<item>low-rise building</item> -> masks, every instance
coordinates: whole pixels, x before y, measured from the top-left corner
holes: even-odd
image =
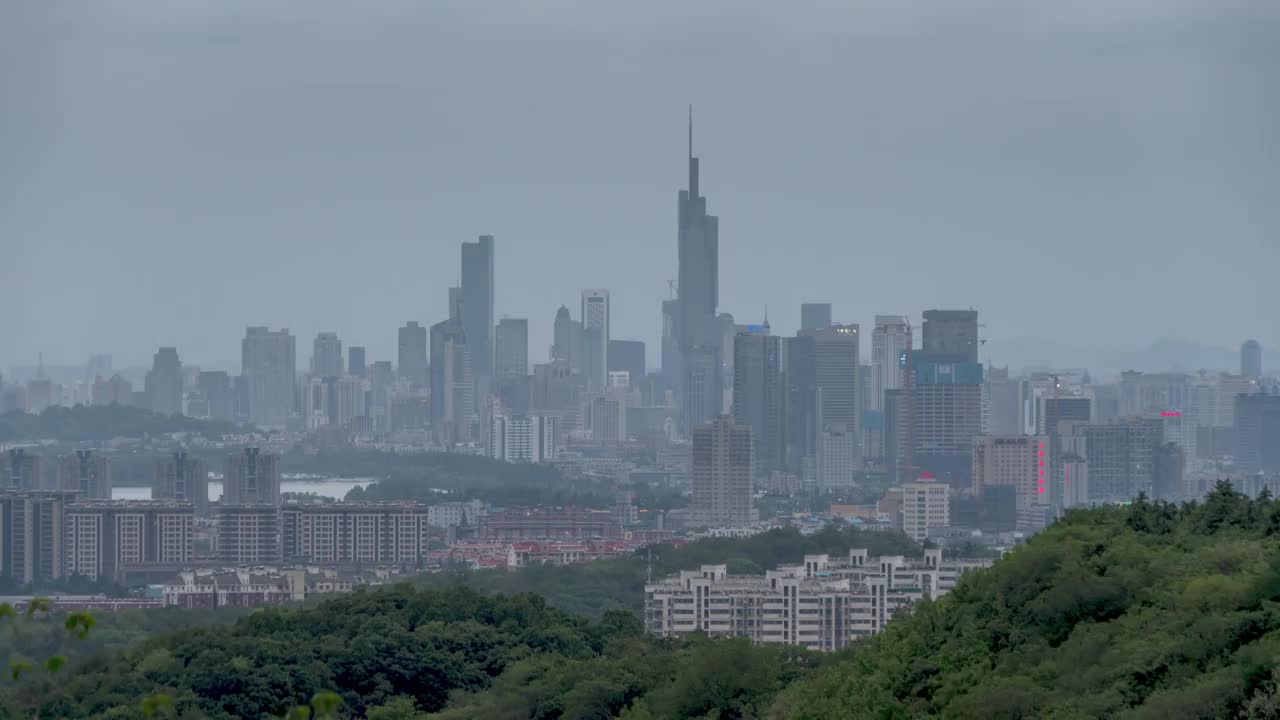
[[[565,539],[616,538],[621,536],[621,530],[612,511],[570,507],[529,507],[525,508],[511,508],[489,514],[481,519],[479,537],[487,539]]]
[[[647,632],[658,637],[673,637],[695,632],[727,637],[747,637],[754,642],[798,645],[814,650],[835,651],[882,631],[888,622],[923,598],[938,598],[950,591],[965,572],[991,564],[989,560],[943,561],[941,549],[927,549],[922,560],[910,559],[900,556],[869,557],[865,549],[851,549],[847,557],[833,562],[828,555],[806,555],[802,564],[782,566],[761,576],[731,576],[724,565],[706,565],[646,585],[644,620]]]

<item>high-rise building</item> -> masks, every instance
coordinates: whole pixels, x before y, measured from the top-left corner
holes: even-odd
[[[855,444],[854,462],[856,467],[861,458],[860,446],[861,420],[857,395],[859,372],[859,326],[855,324],[834,324],[822,329],[801,331],[801,336],[813,337],[815,402],[816,432],[821,432],[830,426],[841,425],[853,437]]]
[[[738,426],[730,416],[720,416],[692,433],[691,475],[693,494],[692,510],[696,521],[701,524],[740,526],[755,522],[756,516],[752,503],[753,452],[751,429]]]
[[[480,235],[476,242],[462,242],[462,274],[460,319],[471,357],[476,403],[483,403],[489,394],[494,369],[495,295],[494,279],[495,261],[494,237],[490,235]]]
[[[502,318],[498,323],[495,334],[495,374],[497,378],[518,377],[526,377],[529,373],[528,348],[528,320],[523,318]]]
[[[832,325],[832,303],[801,303],[801,330],[818,330]]]
[[[58,491],[0,490],[0,576],[18,585],[55,581],[67,576],[64,519],[65,509],[74,497],[74,493]]]
[[[488,445],[488,453],[490,457],[513,463],[533,463],[548,462],[555,459],[557,452],[557,417],[541,415],[516,415],[494,414],[490,419],[490,433]]]
[[[77,450],[72,454],[65,456],[59,461],[59,486],[55,489],[67,491],[75,491],[77,500],[111,499],[112,488],[110,461],[100,453],[89,450]]]
[[[150,409],[154,412],[167,415],[181,414],[183,410],[183,379],[182,366],[175,347],[161,347],[154,356],[152,369],[146,374],[144,386]]]
[[[1008,368],[991,367],[986,370],[982,392],[983,420],[982,433],[996,436],[1023,434],[1026,429],[1023,419],[1023,383],[1020,379],[1010,378]]]
[[[581,365],[588,382],[588,391],[603,391],[607,384],[608,360],[608,347],[610,332],[610,293],[604,289],[589,289],[582,292],[581,301],[582,332],[581,337]]]
[[[273,504],[228,505],[224,503],[217,512],[217,553],[220,560],[227,565],[258,565],[279,563],[282,559],[280,524],[280,508]]]
[[[639,386],[646,378],[646,353],[645,342],[638,340],[609,340],[607,354],[608,372],[628,372],[631,386]]]
[[[553,327],[553,344],[550,355],[552,360],[562,360],[568,363],[571,368],[579,369],[576,363],[576,347],[579,339],[581,328],[580,324],[572,319],[569,309],[562,305],[556,312]]]
[[[853,435],[842,423],[826,424],[817,437],[816,478],[818,486],[827,489],[851,487],[854,482],[856,441]]]
[[[971,486],[973,441],[981,433],[983,366],[977,363],[960,361],[934,361],[935,357],[957,357],[954,353],[937,356],[913,352],[908,356],[911,375],[905,393],[905,408],[909,415],[907,427],[910,471],[928,472],[957,490],[965,490]]]
[[[131,577],[170,574],[189,566],[194,559],[193,545],[194,513],[191,503],[170,501],[97,500],[89,502],[77,502],[67,506],[65,513],[67,560],[67,573],[91,579],[110,578],[120,583],[128,582]]]
[[[22,448],[13,448],[1,457],[4,461],[4,487],[13,489],[32,490],[38,490],[43,488],[42,479],[42,458],[31,453]]]
[[[400,378],[409,382],[412,387],[425,387],[429,386],[428,372],[427,329],[414,320],[399,329],[398,334],[398,372]]]
[[[1237,395],[1235,401],[1235,465],[1237,472],[1246,473],[1264,472],[1269,473],[1280,472],[1280,395],[1264,394]]]
[[[733,415],[737,426],[751,429],[755,454],[755,470],[763,475],[784,468],[785,453],[784,420],[785,406],[780,337],[770,335],[768,322],[758,326],[749,326],[738,333],[734,340],[734,356]]]
[[[304,384],[302,413],[308,430],[314,430],[321,427],[348,428],[356,419],[368,417],[366,402],[366,382],[358,377],[348,375],[339,377],[329,376],[324,377],[314,376],[307,379]]]
[[[1106,424],[1083,425],[1088,463],[1089,503],[1125,502],[1144,492],[1150,496],[1153,487],[1155,453],[1162,440],[1163,429],[1159,418],[1128,417]]]
[[[816,462],[816,444],[821,428],[818,423],[817,404],[817,361],[816,338],[810,334],[786,339],[784,344],[786,397],[786,418],[785,427],[786,439],[785,456],[788,471],[802,476],[806,466],[812,468]]]
[[[673,298],[662,301],[661,361],[661,378],[664,391],[669,389],[677,393],[683,374],[682,370],[681,339],[679,327],[680,304],[678,299]]]
[[[603,445],[615,445],[625,442],[629,439],[627,420],[626,386],[610,388],[605,393],[593,393],[587,408],[586,424],[591,434],[592,442]]]
[[[1180,446],[1171,442],[1160,444],[1154,455],[1152,499],[1172,502],[1194,499],[1184,497],[1184,482],[1186,455]]]
[[[1088,451],[1086,430],[1090,423],[1078,421],[1063,421],[1058,424],[1055,432],[1049,435],[1051,440],[1052,480],[1050,491],[1052,507],[1059,512],[1076,507],[1086,506],[1090,503]]]
[[[1262,378],[1262,350],[1258,341],[1250,339],[1242,344],[1240,352],[1240,375],[1248,379],[1255,380]]]
[[[348,373],[356,377],[365,378],[367,374],[366,363],[366,348],[362,346],[349,346],[348,353],[347,369]]]
[[[1019,517],[1027,517],[1027,513],[1021,512],[1035,506],[1049,507],[1051,501],[1050,488],[1050,441],[1048,435],[1032,436],[1017,435],[1013,436],[980,436],[974,440],[972,478],[972,493],[980,496],[990,487],[1014,487]]]
[[[978,315],[976,310],[930,310],[925,312],[922,333],[922,352],[936,363],[979,363],[978,350],[979,345],[978,330]]]
[[[105,380],[112,375],[113,360],[111,355],[107,354],[94,354],[90,356],[86,365],[86,371],[85,378],[86,382],[91,383],[100,378]]]
[[[132,404],[133,394],[132,383],[118,374],[114,374],[107,380],[95,380],[92,395],[93,405],[98,406],[107,406],[112,405],[127,406]]]
[[[906,369],[905,353],[911,349],[912,341],[912,330],[907,318],[902,316],[884,315],[876,315],[872,339],[872,365],[873,379],[872,396],[868,399],[867,408],[873,411],[883,411],[884,391],[900,389],[903,385]]]
[[[412,502],[378,503],[332,503],[287,505],[281,514],[284,561],[329,566],[351,566],[398,565],[404,567],[418,566],[426,561],[428,549],[428,506]]]
[[[440,441],[451,443],[469,439],[469,430],[478,399],[475,394],[475,385],[469,344],[460,323],[454,318],[433,325],[431,331],[431,419],[435,433]]]
[[[907,536],[918,542],[928,539],[928,531],[932,528],[944,528],[950,526],[950,485],[939,481],[931,473],[922,472],[915,481],[903,482],[902,487],[903,494],[902,505],[902,529]]]
[[[899,389],[885,391],[884,420],[884,461],[886,473],[891,482],[898,482],[901,478],[901,469],[906,465],[907,451],[906,441],[908,434],[906,426],[910,416],[904,406],[904,391]]]
[[[296,367],[296,339],[285,329],[271,331],[266,327],[248,327],[242,345],[242,377],[248,419],[257,426],[267,428],[285,428],[294,406]]]
[[[1049,435],[1055,433],[1059,422],[1070,421],[1089,422],[1091,418],[1091,403],[1088,397],[1047,397],[1042,400],[1043,411],[1039,414],[1040,421],[1037,428],[1038,434]]]
[[[688,161],[688,188],[678,193],[678,265],[677,298],[679,305],[677,326],[681,359],[681,380],[679,390],[684,418],[684,429],[690,432],[723,413],[723,381],[721,376],[723,359],[722,336],[717,319],[718,295],[718,217],[707,214],[707,202],[699,188],[699,159],[693,155],[692,111],[690,111]]]
[[[313,353],[311,363],[311,375],[318,378],[333,377],[339,377],[344,374],[342,344],[336,333],[332,332],[321,332],[316,337],[313,344]]]
[[[238,453],[234,453],[226,457],[224,468],[222,505],[238,505],[261,504],[276,506],[280,504],[280,484],[279,457],[273,454],[261,453],[258,447],[249,447]]]
[[[231,378],[226,371],[201,371],[196,378],[196,390],[204,399],[208,418],[228,422],[234,421],[236,416],[236,398]]]
[[[159,460],[156,464],[156,473],[153,488],[153,498],[191,503],[199,517],[207,517],[209,505],[209,486],[208,467],[205,461],[188,455],[187,451],[176,451],[169,457]]]

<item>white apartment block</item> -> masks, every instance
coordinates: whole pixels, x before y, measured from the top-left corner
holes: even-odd
[[[488,447],[490,457],[512,463],[537,463],[550,461],[556,459],[556,443],[557,427],[556,418],[542,415],[530,415],[524,416],[496,414],[491,417]]]
[[[909,537],[918,542],[926,541],[930,528],[950,527],[950,488],[948,484],[937,481],[931,473],[922,473],[916,481],[902,483],[902,529]]]
[[[694,632],[723,637],[747,637],[754,642],[796,645],[819,651],[837,651],[858,640],[877,634],[895,617],[923,598],[939,598],[954,588],[959,577],[970,570],[991,565],[989,560],[943,561],[941,549],[926,550],[924,558],[909,560],[901,556],[869,557],[864,549],[852,549],[846,558],[832,562],[828,555],[806,555],[802,564],[782,566],[761,576],[729,576],[725,565],[707,565],[645,585],[645,631],[659,637],[674,637]]]

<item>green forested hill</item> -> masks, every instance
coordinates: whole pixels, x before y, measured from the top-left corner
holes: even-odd
[[[1280,718],[1280,508],[1268,498],[1251,502],[1223,484],[1203,504],[1181,507],[1139,501],[1130,508],[1078,511],[986,571],[968,578],[947,599],[919,607],[916,613],[827,670],[787,689],[769,713],[774,718],[1152,718]]]

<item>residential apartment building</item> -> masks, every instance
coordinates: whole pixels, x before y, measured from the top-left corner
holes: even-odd
[[[283,553],[285,561],[324,565],[413,565],[425,562],[428,549],[428,531],[430,526],[427,505],[413,502],[388,503],[328,503],[288,505],[281,512]]]
[[[895,617],[923,598],[939,598],[951,590],[964,573],[991,564],[985,560],[943,561],[941,549],[928,549],[921,561],[900,556],[869,557],[865,549],[850,549],[848,556],[834,561],[827,555],[806,555],[802,564],[782,566],[761,576],[729,576],[725,565],[706,565],[646,585],[644,618],[647,633],[660,637],[676,637],[695,632],[724,637],[745,637],[755,642],[796,645],[819,651],[837,651],[858,640],[877,634]]]
[[[490,419],[488,453],[490,457],[512,463],[534,463],[547,462],[555,459],[557,451],[558,417],[542,415],[520,415],[494,414]]]
[[[747,525],[757,518],[752,502],[753,452],[753,440],[751,428],[736,424],[732,416],[721,416],[693,432],[691,472],[693,496],[692,510],[697,523],[705,525]]]
[[[64,510],[75,494],[70,492],[25,490],[0,490],[0,576],[20,585],[57,580],[66,576],[66,561],[64,519]]]
[[[64,519],[67,575],[79,575],[92,580],[104,577],[126,583],[129,578],[163,573],[168,575],[190,564],[194,558],[193,547],[194,509],[190,502],[123,500],[97,500],[66,505]]]
[[[199,517],[207,517],[209,513],[209,504],[208,489],[209,484],[208,467],[205,461],[191,457],[184,451],[173,452],[170,457],[157,461],[153,495],[154,499],[165,499],[191,503]]]
[[[78,492],[78,499],[110,499],[112,487],[110,474],[111,466],[107,458],[90,450],[78,450],[59,460],[59,489]]]
[[[281,558],[280,511],[276,505],[258,504],[254,505],[224,505],[219,508],[217,519],[217,556],[228,565],[252,565],[279,562]]]

